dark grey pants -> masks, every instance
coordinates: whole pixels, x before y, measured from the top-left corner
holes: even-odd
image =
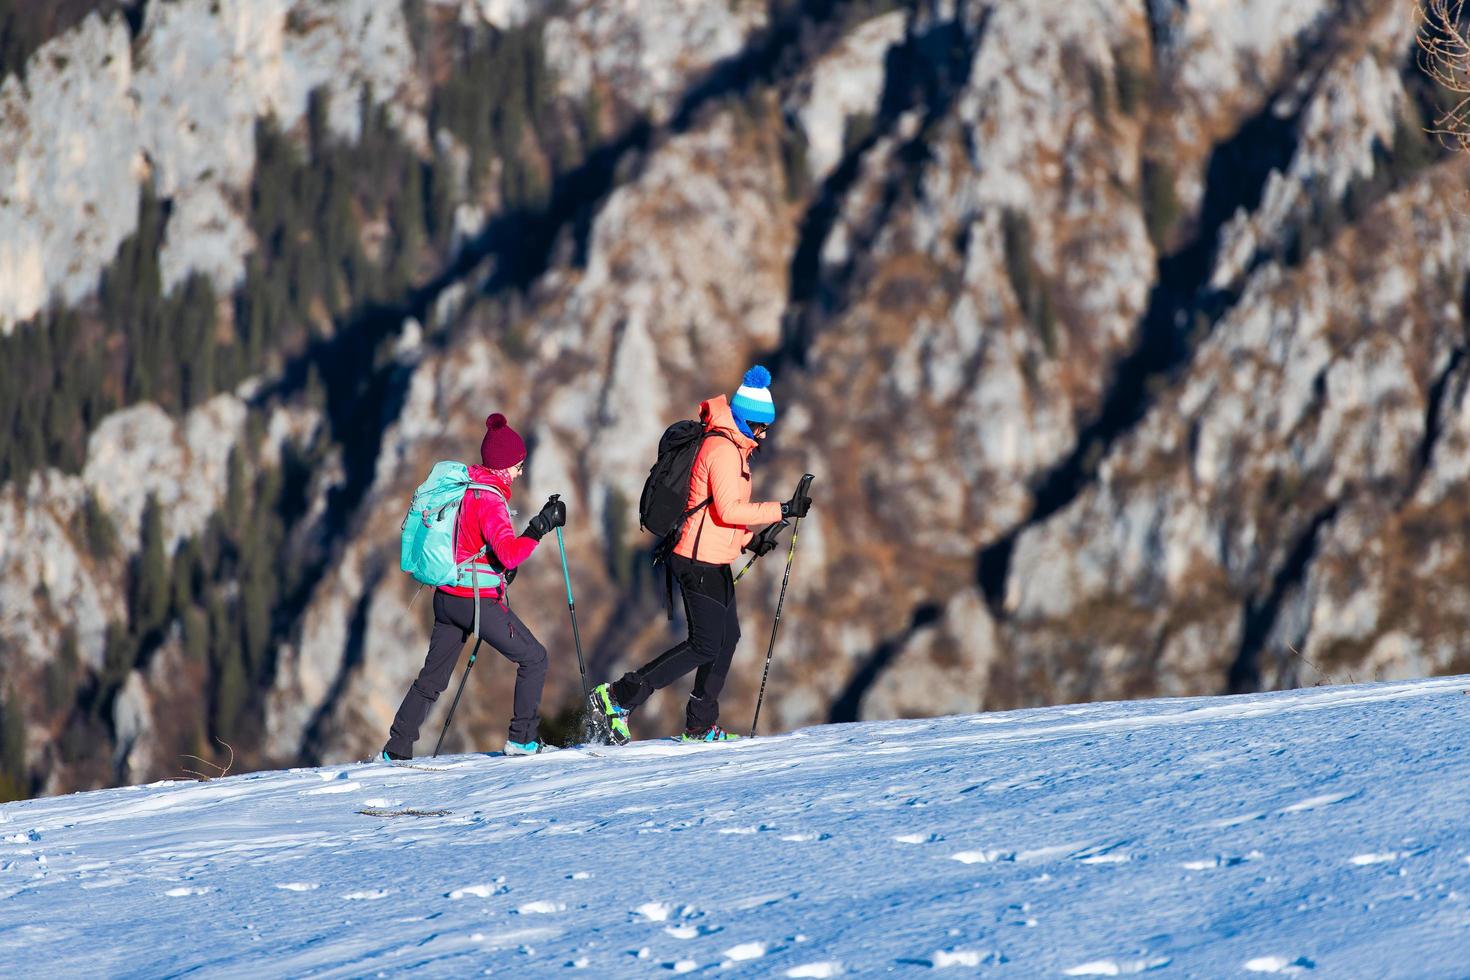
[[[424,666],[402,701],[391,727],[386,749],[397,755],[410,756],[422,725],[437,698],[447,686],[474,623],[474,599],[435,591],[433,603],[435,618]],[[480,637],[518,667],[509,738],[524,743],[538,739],[539,707],[548,661],[546,649],[514,613],[493,599],[481,597]]]
[[[629,672],[612,685],[612,695],[619,705],[631,711],[646,701],[654,691],[669,685],[692,670],[696,673],[686,712],[686,730],[703,731],[715,724],[719,715],[718,697],[723,687],[741,634],[731,572],[728,566],[705,563],[674,555],[669,558],[670,567],[680,586],[689,628],[689,638],[665,652],[637,670]]]

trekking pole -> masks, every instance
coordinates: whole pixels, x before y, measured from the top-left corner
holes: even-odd
[[[791,543],[774,621],[772,628],[765,665],[752,724],[750,737],[755,737],[758,723],[758,719],[773,653],[775,640],[780,621],[794,557],[801,518],[797,517],[793,526]],[[800,482],[797,497],[804,496],[814,478],[813,474],[805,474]]]
[[[581,682],[584,693],[584,700],[590,698],[590,690],[588,686],[585,665],[575,613],[575,605],[566,554],[563,532],[561,527],[557,527],[556,531],[567,594],[568,603],[581,676]],[[554,501],[558,499],[559,495],[553,495],[550,499]]]
[[[476,660],[479,647],[484,639],[477,636],[477,641],[472,651],[468,662],[440,735],[433,752],[433,757],[437,757],[452,720],[453,715],[460,700],[470,672]]]
[[[733,583],[738,583],[741,579],[751,568],[757,561],[759,556],[753,556],[734,577]]]

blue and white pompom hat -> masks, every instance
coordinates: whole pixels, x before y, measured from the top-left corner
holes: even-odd
[[[735,393],[730,402],[731,411],[741,431],[748,436],[753,436],[750,426],[754,424],[770,424],[775,421],[776,413],[770,390],[771,376],[768,370],[762,366],[756,365],[746,372],[741,386]]]

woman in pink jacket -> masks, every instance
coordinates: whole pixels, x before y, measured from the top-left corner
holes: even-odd
[[[512,484],[522,473],[527,450],[521,437],[498,412],[487,419],[487,431],[481,446],[482,467],[469,466],[470,481],[494,488],[468,490],[461,505],[455,539],[455,561],[464,563],[487,545],[492,559],[480,567],[484,574],[498,576],[500,584],[489,591],[480,589],[480,637],[517,666],[512,718],[505,748],[506,755],[532,755],[552,748],[538,741],[539,705],[548,665],[546,649],[505,602],[505,589],[516,568],[530,556],[543,536],[566,522],[565,503],[550,499],[519,537],[512,528],[509,504]],[[475,622],[474,590],[462,586],[439,586],[434,593],[433,608],[435,617],[425,664],[405,696],[395,716],[381,757],[386,761],[409,759],[424,719],[445,687]]]
[[[749,370],[732,400],[720,395],[701,404],[701,419],[707,431],[692,468],[686,511],[693,511],[669,559],[670,568],[681,589],[690,637],[614,683],[597,686],[592,697],[594,708],[602,713],[616,743],[630,739],[626,716],[662,688],[693,670],[696,677],[686,711],[684,741],[723,741],[738,738],[718,726],[719,698],[740,634],[733,579],[729,565],[745,549],[764,555],[776,546],[776,536],[787,517],[805,517],[812,501],[799,490],[789,502],[751,502],[750,458],[777,417],[769,391],[770,375],[763,367]],[[769,525],[756,535],[752,525]]]

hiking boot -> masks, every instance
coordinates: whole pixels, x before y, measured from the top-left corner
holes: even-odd
[[[628,743],[632,738],[626,721],[629,711],[617,704],[612,694],[610,684],[604,683],[594,688],[589,697],[590,705],[594,718],[600,726],[604,728],[610,743],[621,745]]]
[[[547,744],[534,740],[524,743],[507,740],[504,749],[504,756],[525,756],[557,751],[558,747]]]
[[[412,757],[398,754],[384,748],[380,754],[380,760],[384,762],[405,761],[411,760]]]
[[[706,729],[700,730],[687,730],[677,737],[676,741],[693,743],[722,742],[740,740],[742,736],[727,732],[718,725],[713,725]]]

